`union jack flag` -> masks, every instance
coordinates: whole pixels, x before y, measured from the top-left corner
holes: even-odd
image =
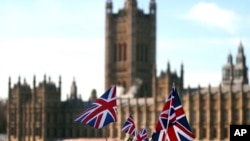
[[[147,136],[146,128],[143,128],[140,132],[134,139],[133,141],[149,141],[148,137]]]
[[[186,141],[190,141],[194,139],[195,137],[191,130],[189,125],[183,108],[177,92],[175,88],[175,86],[173,86],[170,96],[171,97],[173,96],[172,102],[168,108],[170,109],[169,114],[169,116],[167,115],[166,117],[170,117],[166,120],[168,120],[164,130],[166,131],[167,137],[166,141],[179,141],[177,140]],[[153,134],[152,139],[155,141],[159,140],[159,138],[157,138],[159,133],[157,134]]]
[[[170,120],[173,121],[175,121],[174,104],[174,97],[172,93],[170,93],[166,101],[165,102],[163,109],[160,115],[157,123],[156,126],[155,130],[152,136],[152,139],[155,141],[165,141],[167,137],[167,131],[166,133],[167,129],[166,131],[167,125],[168,125]],[[170,116],[172,112],[172,116],[169,117],[169,114]]]
[[[131,135],[136,136],[137,134],[137,129],[136,131],[134,120],[132,115],[130,114],[128,118],[124,124],[122,128],[122,131]]]
[[[116,86],[113,86],[105,92],[100,98],[96,99],[96,101],[91,104],[89,108],[88,108],[74,120],[77,122],[84,123],[94,128],[98,128],[98,129],[102,128],[108,124],[112,122],[116,122],[117,121],[117,117],[116,92]]]

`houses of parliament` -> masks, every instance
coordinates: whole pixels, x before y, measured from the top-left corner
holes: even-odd
[[[172,83],[176,85],[188,120],[192,130],[195,135],[195,140],[229,140],[229,128],[230,124],[250,124],[250,86],[248,83],[248,69],[246,65],[246,59],[243,44],[239,43],[236,55],[236,64],[233,63],[233,56],[229,54],[222,69],[222,80],[220,85],[216,87],[206,86],[208,87],[184,88],[183,84],[184,72],[184,65],[180,64],[180,72],[178,73],[171,71],[170,63],[167,63],[166,69],[161,72],[159,76],[156,75],[156,22],[157,8],[155,0],[149,0],[149,13],[144,13],[144,10],[138,8],[136,0],[125,0],[124,8],[120,9],[117,13],[113,13],[113,4],[111,0],[106,1],[105,42],[105,89],[107,90],[111,85],[115,84],[123,87],[126,93],[131,86],[135,85],[137,79],[142,79],[142,84],[133,98],[118,98],[117,102],[118,108],[117,122],[112,123],[105,127],[105,130],[99,129],[95,129],[87,125],[74,122],[75,117],[80,113],[92,102],[97,98],[97,94],[95,90],[90,93],[90,97],[88,101],[83,101],[78,94],[75,80],[73,80],[69,96],[66,101],[61,101],[61,78],[59,77],[57,84],[48,77],[44,76],[44,80],[38,83],[34,75],[33,84],[27,84],[25,79],[21,82],[20,76],[17,82],[13,84],[9,78],[8,106],[7,121],[7,135],[9,141],[47,141],[80,138],[104,138],[107,136],[118,141],[128,138],[126,134],[121,131],[123,125],[129,114],[133,115],[138,131],[145,127],[150,138],[154,129],[160,113],[163,107],[165,100],[171,89]]]

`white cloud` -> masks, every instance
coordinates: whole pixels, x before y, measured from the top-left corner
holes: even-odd
[[[187,18],[201,22],[211,26],[217,27],[225,30],[231,33],[235,33],[236,32],[235,21],[237,17],[235,13],[232,11],[219,7],[217,4],[213,3],[199,2],[199,3],[193,6],[187,16]]]

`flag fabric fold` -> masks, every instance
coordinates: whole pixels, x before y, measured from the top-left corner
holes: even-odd
[[[135,136],[133,141],[149,141],[146,130],[146,128],[144,128],[136,135],[138,136]]]
[[[168,99],[166,101],[163,109],[161,113],[154,132],[152,136],[153,141],[166,141],[164,140],[171,141],[189,141],[194,140],[195,137],[191,130],[190,126],[189,125],[183,108],[179,97],[175,87],[174,85],[169,95]]]
[[[125,122],[122,127],[122,131],[129,134],[133,136],[136,136],[137,134],[137,132],[134,121],[133,116],[132,117],[131,113]]]
[[[100,129],[101,128],[102,128],[110,123],[118,121],[117,120],[117,116],[116,91],[116,86],[112,86],[111,88],[107,90],[104,94],[89,106],[89,108],[88,108],[75,119],[75,121],[80,123],[84,123],[94,128]]]

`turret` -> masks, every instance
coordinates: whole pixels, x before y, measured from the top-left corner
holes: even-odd
[[[9,97],[10,99],[11,86],[11,77],[9,77],[8,87],[9,89]]]
[[[21,83],[21,77],[19,75],[18,80],[18,85],[22,84]]]
[[[77,88],[75,80],[75,78],[73,78],[73,81],[71,87],[71,99],[77,99]]]
[[[58,84],[59,86],[58,85],[59,93],[60,95],[61,93],[61,76],[59,76],[59,80]]]
[[[108,14],[112,13],[113,6],[112,5],[112,0],[107,0],[106,3],[106,14]]]
[[[234,68],[234,84],[248,84],[248,68],[246,66],[246,59],[244,53],[244,51],[243,46],[241,41],[238,48],[238,53],[236,59],[236,64]]]
[[[36,76],[34,74],[33,79],[33,89],[37,88],[36,87]]]
[[[97,99],[97,93],[95,89],[94,88],[91,92],[91,97],[90,95],[89,101],[93,102],[94,101]]]
[[[181,87],[180,85],[181,89],[183,89],[184,81],[184,66],[182,62],[181,64],[180,77],[180,82],[181,80],[180,84],[181,82]]]
[[[223,71],[222,80],[223,85],[228,85],[233,82],[233,72],[234,66],[232,61],[232,57],[231,52],[228,56],[227,60],[227,64],[223,67]]]
[[[44,74],[44,84],[46,84],[46,74]]]
[[[170,70],[171,72],[170,64],[168,60],[167,65],[167,73],[171,73]]]
[[[156,4],[155,0],[150,0],[150,14],[152,15],[156,15]]]

